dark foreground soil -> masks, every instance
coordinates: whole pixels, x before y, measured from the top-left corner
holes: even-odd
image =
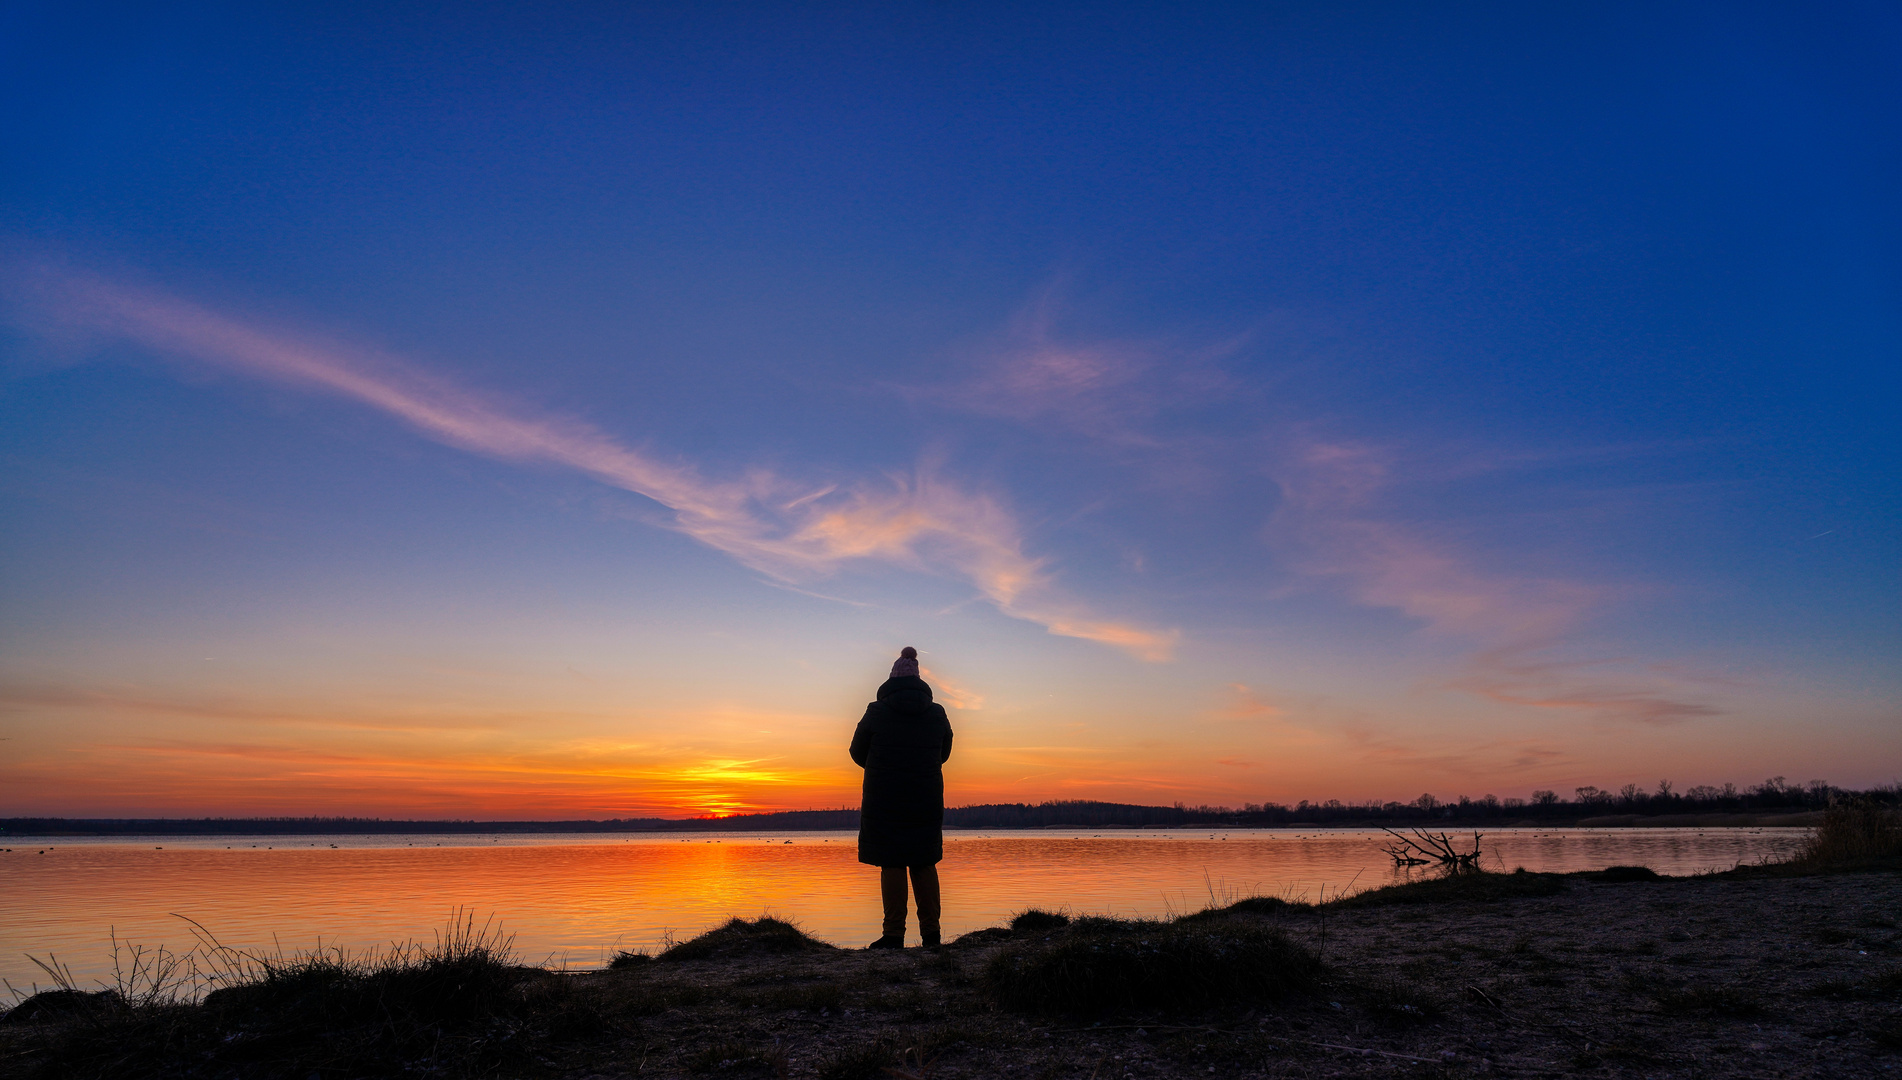
[[[133,1019],[92,1014],[0,1024],[0,1077],[124,1076],[337,1078],[363,1076],[682,1077],[990,1077],[1023,1078],[1509,1076],[1902,1078],[1902,874],[1892,870],[1799,877],[1729,877],[1619,881],[1586,875],[1485,875],[1481,886],[1401,887],[1314,908],[1259,900],[1175,925],[1143,924],[1121,937],[1084,937],[1076,927],[978,931],[936,952],[839,950],[783,935],[734,935],[676,956],[583,975],[507,969],[510,1006],[399,1041],[374,1024],[312,1042],[238,998]],[[1235,999],[1197,1002],[1192,969],[1091,967],[1126,944],[1140,966],[1192,930],[1205,951],[1192,960],[1216,979],[1233,976],[1223,942],[1291,949],[1281,981],[1236,983]],[[1043,996],[1025,989],[1021,972],[1038,963]],[[1065,1010],[1062,993],[1097,1005]]]

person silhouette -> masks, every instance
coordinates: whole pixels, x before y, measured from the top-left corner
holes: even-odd
[[[849,750],[852,760],[864,769],[858,851],[859,862],[880,867],[883,934],[867,948],[902,948],[907,918],[907,875],[916,898],[920,936],[926,949],[940,946],[941,896],[937,865],[943,858],[943,765],[951,753],[953,734],[944,708],[932,700],[931,687],[920,677],[916,649],[906,646],[857,726]]]

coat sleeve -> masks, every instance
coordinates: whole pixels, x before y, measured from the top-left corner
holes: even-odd
[[[952,750],[953,732],[948,721],[948,717],[940,706],[939,711],[944,722],[942,748],[942,753],[940,764],[948,760]]]
[[[868,706],[867,715],[859,721],[849,748],[849,753],[853,761],[862,768],[865,766],[867,752],[869,748],[869,736],[867,730],[867,721],[871,712]]]

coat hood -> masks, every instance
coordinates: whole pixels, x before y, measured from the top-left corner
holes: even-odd
[[[888,679],[878,687],[876,698],[879,702],[904,711],[921,711],[933,703],[931,688],[922,678],[915,676],[902,676]]]

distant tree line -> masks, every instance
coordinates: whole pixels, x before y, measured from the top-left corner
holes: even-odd
[[[1428,792],[1409,802],[1377,801],[1346,803],[1336,799],[1314,804],[1304,799],[1293,806],[1274,803],[1246,804],[1239,809],[1203,806],[1187,811],[1201,821],[1218,820],[1250,825],[1388,823],[1440,823],[1452,821],[1555,822],[1619,815],[1657,816],[1702,813],[1768,813],[1823,809],[1839,798],[1865,796],[1887,804],[1902,804],[1902,785],[1892,785],[1861,792],[1840,788],[1819,779],[1796,785],[1780,775],[1748,787],[1699,785],[1680,791],[1670,780],[1661,780],[1649,791],[1634,783],[1612,791],[1589,785],[1575,788],[1569,800],[1553,790],[1535,790],[1530,798],[1461,795],[1454,799],[1442,799]]]
[[[1776,776],[1751,787],[1701,785],[1680,791],[1667,780],[1648,791],[1630,783],[1615,791],[1590,786],[1576,787],[1570,800],[1551,790],[1534,791],[1530,799],[1464,796],[1445,800],[1427,793],[1412,801],[1249,803],[1239,807],[1200,805],[1151,806],[1080,800],[975,805],[946,809],[946,826],[965,829],[1098,828],[1405,824],[1418,825],[1511,824],[1524,821],[1555,825],[1614,815],[1656,816],[1701,813],[1770,813],[1822,809],[1838,798],[1865,797],[1886,805],[1902,805],[1902,784],[1857,792],[1816,781],[1798,785]],[[550,821],[404,820],[356,817],[164,818],[87,819],[24,817],[0,819],[0,835],[23,836],[193,835],[197,836],[593,833],[730,831],[853,830],[859,826],[856,807],[678,819],[656,818]]]
[[[600,833],[732,830],[737,827],[765,831],[833,829],[856,829],[859,815],[857,809],[831,809],[683,819],[657,818],[543,821],[412,820],[351,817],[287,817],[179,819],[145,818],[86,819],[54,818],[0,818],[0,835],[181,835],[204,836],[267,835],[389,835],[410,834],[479,835],[542,833]]]
[[[1197,813],[1180,805],[1165,807],[1078,800],[1063,800],[1033,804],[987,804],[946,809],[945,823],[949,828],[1016,829],[1061,826],[1127,828],[1151,826],[1176,826],[1200,823]]]

